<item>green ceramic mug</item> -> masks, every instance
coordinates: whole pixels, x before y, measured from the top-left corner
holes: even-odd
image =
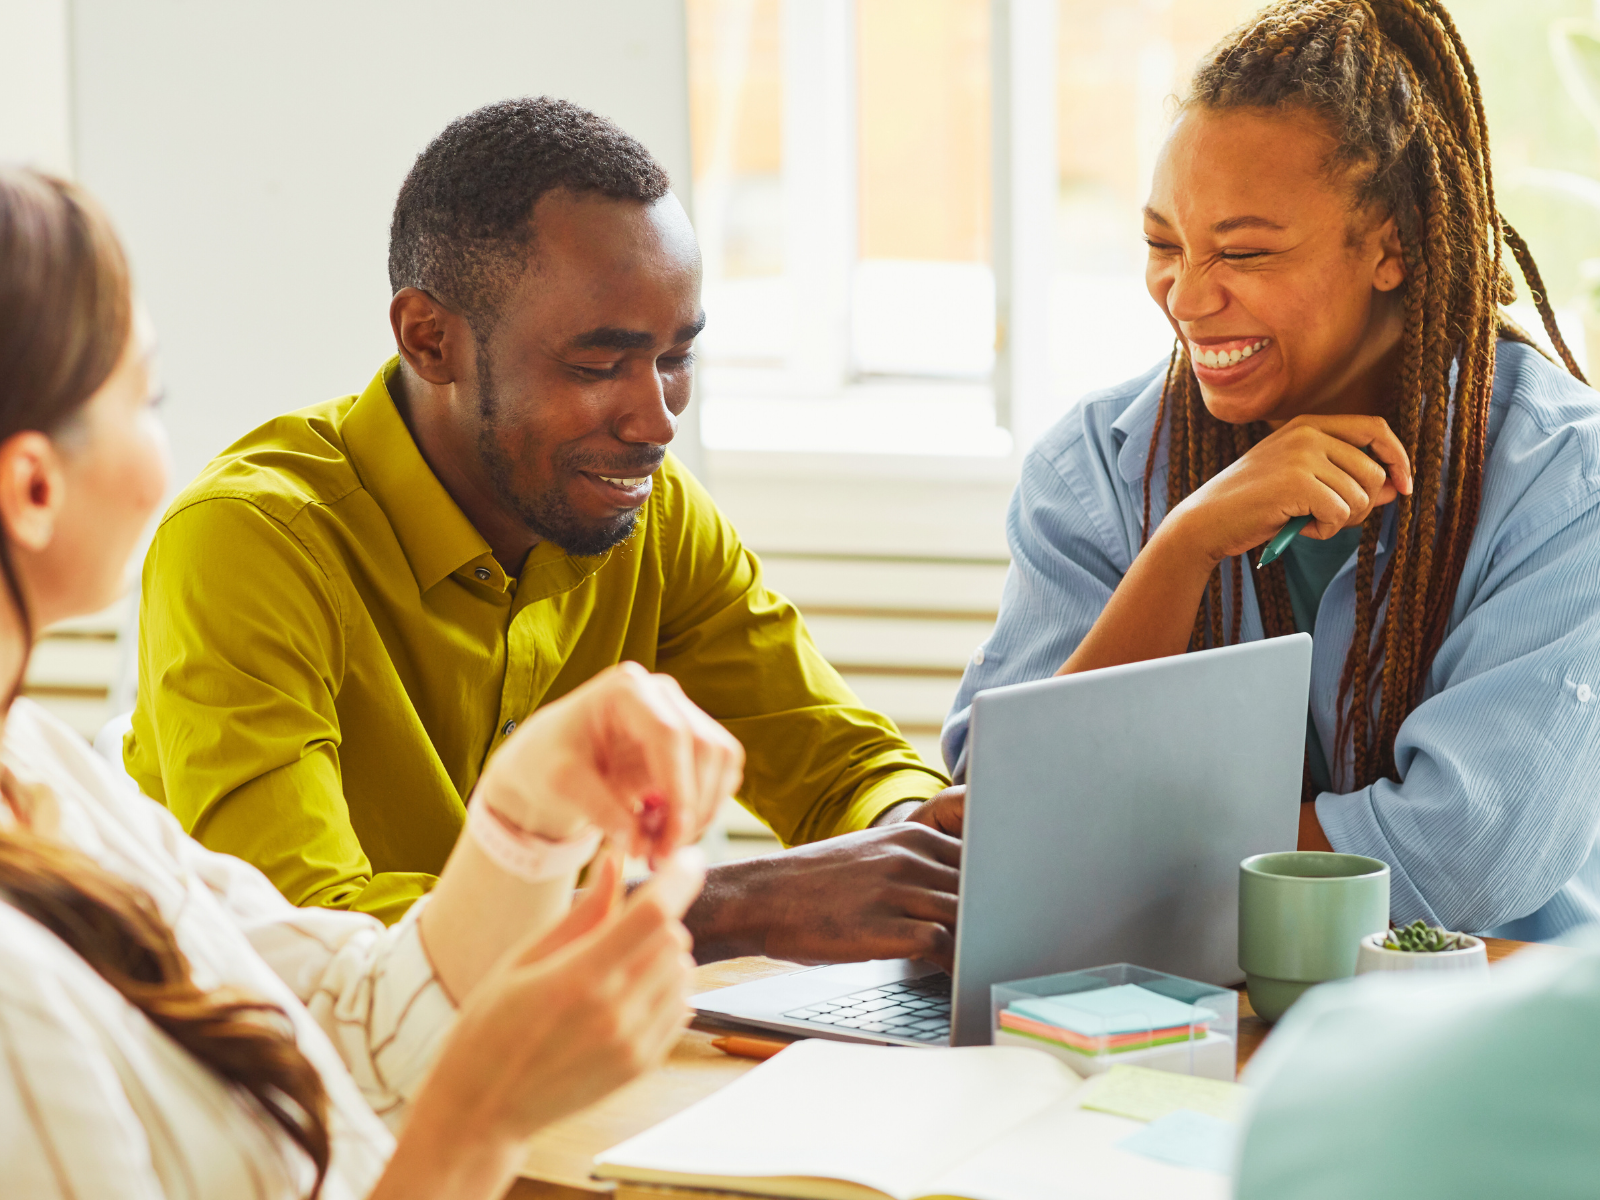
[[[1364,936],[1387,928],[1389,920],[1390,869],[1383,861],[1361,855],[1312,851],[1259,854],[1240,863],[1239,928],[1239,965],[1245,972],[1250,1002],[1257,1014],[1274,1023],[1302,993],[1318,982],[1354,976],[1359,942]]]

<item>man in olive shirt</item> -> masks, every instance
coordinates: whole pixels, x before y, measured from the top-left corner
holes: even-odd
[[[647,151],[608,122],[568,103],[539,98],[492,105],[451,124],[419,157],[401,190],[390,234],[391,320],[399,352],[361,393],[277,418],[224,451],[179,497],[161,524],[143,570],[139,701],[124,749],[129,772],[203,843],[257,864],[294,903],[355,908],[394,922],[432,884],[460,830],[466,801],[487,757],[525,714],[623,658],[671,674],[747,748],[743,801],[796,850],[715,869],[689,920],[701,959],[757,952],[808,961],[910,955],[949,964],[962,795],[919,759],[886,719],[864,708],[819,654],[794,608],[762,585],[759,564],[696,481],[665,451],[690,392],[693,341],[701,328],[698,251],[687,219]]]

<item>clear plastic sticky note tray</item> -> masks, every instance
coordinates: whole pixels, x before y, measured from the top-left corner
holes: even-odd
[[[1083,1077],[1101,1073],[1117,1065],[1131,1065],[1228,1081],[1235,1078],[1237,1062],[1238,995],[1235,991],[1124,963],[992,985],[991,989],[993,1042],[997,1045],[1025,1046],[1054,1054]]]

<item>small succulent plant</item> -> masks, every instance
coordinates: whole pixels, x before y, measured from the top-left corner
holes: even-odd
[[[1440,927],[1428,925],[1424,920],[1419,919],[1406,926],[1390,929],[1381,945],[1385,949],[1414,953],[1434,953],[1468,948],[1471,944],[1470,935],[1447,931]]]

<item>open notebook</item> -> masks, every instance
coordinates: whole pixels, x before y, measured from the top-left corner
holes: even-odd
[[[1228,1179],[1218,1171],[1170,1165],[1118,1145],[1156,1126],[1082,1106],[1115,1082],[1109,1074],[1086,1082],[1049,1055],[1030,1049],[979,1047],[950,1050],[899,1049],[814,1040],[796,1044],[707,1099],[596,1158],[595,1177],[629,1183],[813,1200],[926,1200],[1048,1200],[1055,1197],[1171,1200],[1228,1195]],[[1173,1076],[1173,1086],[1233,1089],[1236,1085]]]

